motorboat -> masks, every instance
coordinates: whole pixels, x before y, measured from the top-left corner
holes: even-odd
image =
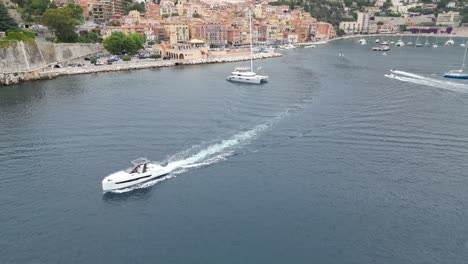
[[[433,48],[438,48],[438,45],[437,44],[433,44],[432,47]]]
[[[388,41],[384,41],[380,44],[385,45],[389,45],[389,42]]]
[[[445,42],[445,46],[450,46],[455,44],[454,40],[451,38]]]
[[[447,78],[462,79],[468,79],[468,73],[463,73],[464,68],[465,64],[465,61],[467,53],[468,46],[466,44],[465,46],[465,50],[463,59],[461,69],[457,70],[452,70],[444,74],[443,77]]]
[[[358,42],[362,45],[366,45],[367,43],[366,39],[362,38],[361,40],[360,38]]]
[[[304,46],[304,48],[316,48],[316,45],[315,44],[311,44],[311,45]]]
[[[390,49],[390,47],[388,46],[381,45],[383,46],[377,46],[372,48],[373,51],[389,51]]]
[[[461,47],[465,47],[467,45],[465,43],[461,43],[460,46]]]
[[[145,158],[139,158],[131,162],[132,166],[127,169],[116,172],[104,178],[102,182],[102,188],[104,192],[127,188],[136,185],[155,179],[168,175],[172,171],[168,168],[162,166],[150,161]]]
[[[400,47],[406,46],[405,45],[405,44],[401,39],[399,40],[395,43],[395,46]]]
[[[443,77],[447,78],[460,79],[468,79],[468,73],[463,73],[463,71],[461,70],[451,70],[443,75]]]
[[[375,43],[380,43],[380,41],[381,40],[377,39],[376,38]]]
[[[414,43],[410,41],[410,42],[407,43],[407,45],[412,45]]]
[[[250,67],[236,67],[227,78],[228,81],[246,83],[255,84],[259,84],[264,83],[268,81],[268,76],[258,75],[253,71],[253,52],[252,25],[252,21],[251,12],[249,9],[249,19],[250,41]],[[296,48],[292,44],[288,44],[294,48]]]
[[[394,80],[397,76],[395,74],[391,73],[383,75],[388,78],[393,78]]]
[[[422,43],[417,42],[415,45],[415,47],[422,47],[423,46]]]

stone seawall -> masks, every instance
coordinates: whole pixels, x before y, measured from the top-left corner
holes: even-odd
[[[133,62],[121,63],[110,65],[79,67],[58,68],[45,71],[37,71],[14,73],[0,73],[0,85],[10,85],[25,81],[47,79],[52,79],[60,76],[97,73],[102,72],[108,72],[154,68],[169,67],[179,65],[190,65],[216,63],[224,63],[240,61],[245,61],[250,59],[249,55],[232,55],[228,56],[205,58],[201,59],[179,60],[170,60],[166,61],[162,60],[150,61],[141,61],[137,63]],[[254,59],[263,59],[283,56],[279,53],[261,53],[257,54],[254,54]]]
[[[9,46],[0,48],[0,74],[20,74],[24,72],[39,71],[52,64],[58,64],[100,52],[104,50],[101,44],[58,44],[43,42],[20,42],[12,41],[7,45]]]

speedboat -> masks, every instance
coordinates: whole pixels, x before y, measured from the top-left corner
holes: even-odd
[[[389,42],[388,41],[384,41],[380,44],[385,45],[389,45]]]
[[[454,40],[451,38],[445,42],[445,46],[450,46],[455,44]]]
[[[380,43],[380,41],[381,40],[377,39],[376,38],[375,43]]]
[[[392,73],[387,74],[383,75],[388,78],[396,78],[396,75]]]
[[[171,170],[169,168],[161,166],[148,160],[145,158],[140,158],[131,162],[132,166],[127,169],[116,172],[104,178],[102,182],[102,188],[104,192],[127,188],[136,185],[155,179],[160,178],[169,174]]]
[[[443,75],[443,77],[447,78],[462,79],[468,79],[468,73],[463,73],[463,71],[461,70],[451,70]]]
[[[463,59],[461,69],[457,70],[452,70],[444,74],[443,77],[447,78],[462,79],[468,79],[468,73],[463,73],[468,47],[468,46],[465,45],[465,50]]]
[[[251,70],[251,68],[247,67],[236,67],[235,69],[227,78],[228,81],[239,82],[257,84],[263,83],[268,81],[268,76],[257,75],[256,73]]]
[[[367,43],[366,39],[363,38],[358,41],[361,45],[366,45]]]

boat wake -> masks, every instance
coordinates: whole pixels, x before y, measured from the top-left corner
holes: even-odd
[[[111,191],[115,193],[123,193],[152,186],[160,182],[174,177],[178,174],[183,173],[192,168],[198,168],[208,166],[219,162],[226,159],[231,156],[235,155],[235,150],[249,143],[261,133],[266,130],[277,120],[283,115],[280,115],[271,122],[270,122],[255,126],[254,128],[237,134],[228,139],[215,142],[211,142],[194,146],[188,149],[178,153],[170,157],[166,160],[158,163],[162,164],[167,163],[166,167],[169,168],[170,172],[167,176],[153,180],[127,188]]]
[[[468,93],[468,85],[449,81],[441,80],[434,78],[427,77],[420,75],[412,73],[401,71],[396,70],[392,70],[393,75],[384,75],[388,78],[396,79],[400,81],[412,83],[422,85],[429,86],[441,89],[448,90],[455,92],[464,93]]]

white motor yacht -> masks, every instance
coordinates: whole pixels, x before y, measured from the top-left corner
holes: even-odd
[[[102,182],[102,188],[104,192],[127,188],[150,180],[159,178],[164,176],[170,173],[170,169],[166,167],[161,166],[150,161],[144,158],[140,158],[130,162],[133,164],[130,168],[116,172],[104,178]]]

